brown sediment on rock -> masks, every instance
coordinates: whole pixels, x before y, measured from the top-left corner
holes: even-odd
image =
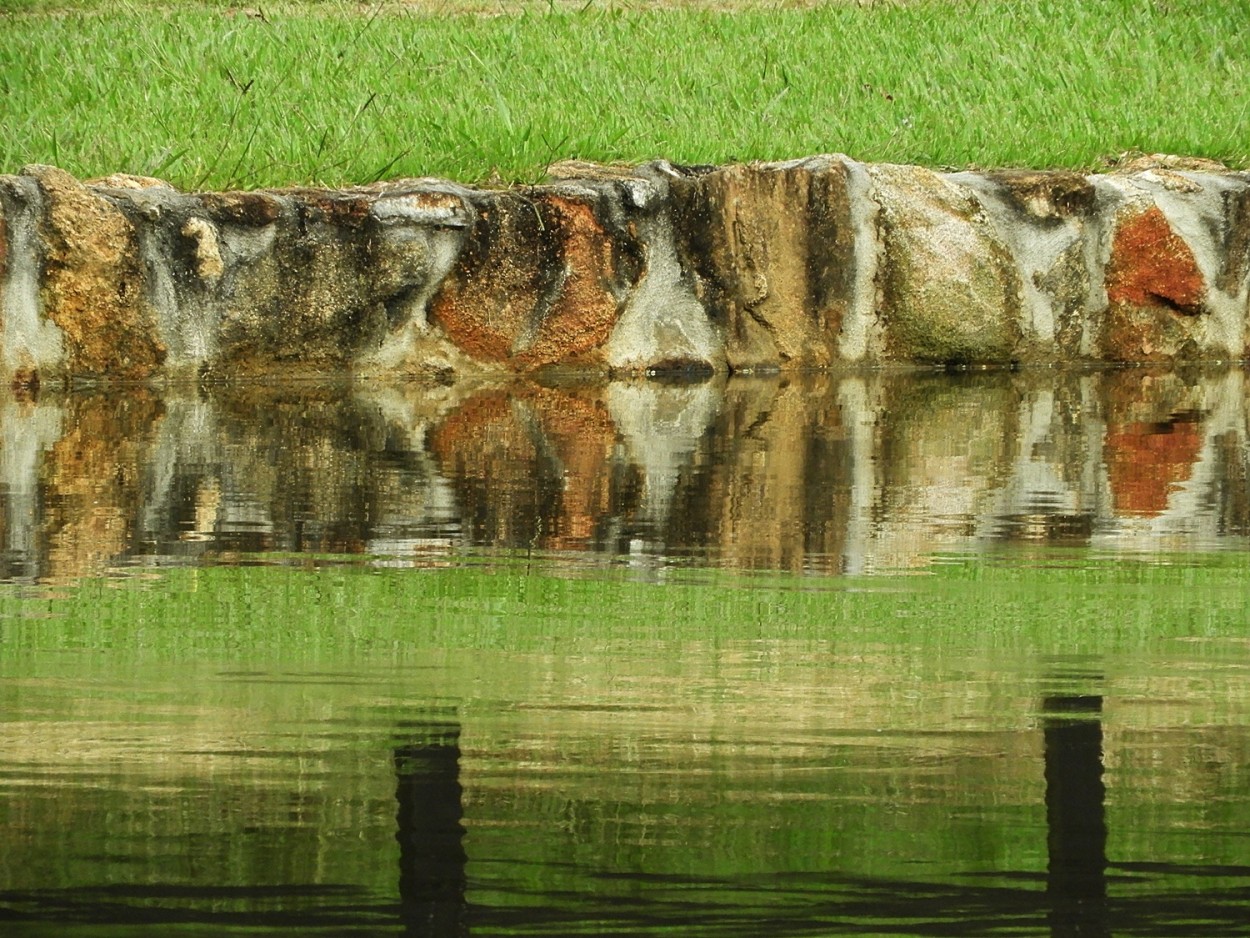
[[[562,271],[549,304],[533,327],[535,334],[514,357],[523,368],[559,363],[576,364],[593,361],[595,352],[603,348],[621,311],[620,292],[613,289],[614,283],[635,279],[637,274],[636,258],[617,255],[629,253],[629,245],[618,251],[618,239],[612,238],[595,216],[593,207],[584,202],[555,195],[542,201],[541,210],[547,229],[562,233],[559,261]],[[628,261],[635,261],[627,272],[622,269]]]
[[[543,274],[551,266],[550,247],[544,239],[541,214],[525,196],[509,193],[479,208],[457,263],[430,303],[430,315],[469,356],[494,361],[506,361],[522,332],[528,327],[538,303]]]
[[[477,215],[457,262],[430,303],[430,317],[469,355],[489,361],[513,363],[522,370],[553,364],[603,364],[602,350],[621,312],[624,294],[638,278],[641,267],[638,247],[628,229],[610,230],[610,222],[602,216],[602,200],[596,192],[570,194],[552,190],[500,193],[477,207]]]
[[[233,224],[254,227],[262,227],[276,222],[281,213],[281,204],[278,199],[268,194],[255,192],[228,192],[226,193],[208,193],[201,197],[203,205],[211,219],[218,224]]]
[[[842,161],[813,159],[797,163],[735,166],[682,177],[672,182],[672,197],[679,256],[695,277],[696,293],[711,318],[725,329],[727,361],[734,369],[769,366],[827,367],[836,360],[836,341],[851,299],[855,243],[846,168]]]
[[[35,179],[47,204],[41,228],[44,266],[41,299],[46,316],[59,327],[67,342],[66,370],[73,374],[141,378],[153,375],[165,361],[166,348],[159,338],[155,314],[144,290],[144,274],[138,256],[136,228],[118,208],[58,168],[30,166],[25,173]]]
[[[116,175],[83,185],[54,167],[31,167],[23,177],[0,177],[0,304],[6,372],[61,377],[175,380],[334,372],[442,381],[458,375],[576,371],[599,377],[679,369],[686,373],[854,368],[894,363],[995,365],[1239,359],[1250,347],[1250,174],[1163,157],[1104,176],[1020,170],[944,173],[913,166],[870,165],[832,154],[788,162],[681,168],[662,161],[635,167],[564,162],[547,184],[489,191],[433,179],[399,180],[337,191],[301,188],[255,192],[185,194],[151,178]]]
[[[1053,171],[1005,170],[987,173],[987,178],[1000,184],[1009,195],[1018,209],[1038,219],[1054,219],[1087,214],[1093,209],[1096,197],[1095,189],[1086,177],[1073,172]]]

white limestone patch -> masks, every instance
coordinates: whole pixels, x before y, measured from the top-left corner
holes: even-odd
[[[472,223],[471,212],[463,199],[452,189],[430,189],[384,196],[372,204],[371,213],[378,222],[384,225],[412,225],[463,228],[469,227]]]
[[[678,259],[671,220],[665,212],[639,216],[637,222],[639,239],[646,251],[646,269],[626,301],[624,308],[605,346],[606,363],[613,371],[636,372],[668,362],[702,362],[721,372],[726,368],[724,346]]]
[[[879,206],[872,194],[873,182],[864,165],[841,155],[833,157],[841,160],[847,171],[847,193],[854,232],[854,253],[855,265],[850,303],[844,318],[838,344],[839,355],[845,362],[861,362],[873,351],[879,352],[883,342],[883,329],[878,313],[879,308],[877,278],[881,246],[878,230]]]
[[[42,315],[40,299],[41,253],[37,224],[43,199],[35,180],[23,177],[0,177],[0,189],[4,190],[4,219],[8,244],[4,275],[0,283],[0,308],[3,364],[8,373],[23,369],[47,370],[61,367],[65,356],[64,338],[60,328]]]
[[[1060,261],[1061,257],[1080,241],[1084,234],[1084,227],[1080,219],[1071,217],[1055,222],[1036,224],[1027,222],[1005,196],[1002,185],[980,174],[965,172],[948,175],[947,179],[967,187],[974,192],[996,236],[1009,252],[1018,271],[1021,290],[1021,332],[1025,339],[1053,350],[1057,336],[1057,327],[1063,311],[1057,307],[1057,297],[1041,288],[1041,284]],[[1046,216],[1046,205],[1029,205],[1030,215]]]
[[[413,271],[415,284],[404,296],[395,301],[400,305],[391,312],[399,326],[387,332],[379,347],[364,350],[357,363],[368,368],[405,371],[420,365],[437,370],[457,370],[456,365],[464,365],[459,356],[441,354],[426,363],[421,358],[429,355],[430,339],[443,340],[436,343],[450,352],[450,344],[440,335],[436,336],[428,318],[428,304],[458,259],[467,235],[466,229],[456,227],[423,228],[393,228],[388,232],[390,239],[414,242],[410,247],[419,247],[424,259],[422,271]]]

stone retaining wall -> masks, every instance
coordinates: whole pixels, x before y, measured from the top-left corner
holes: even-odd
[[[558,163],[545,185],[491,191],[425,178],[336,191],[306,189],[188,194],[153,179],[117,175],[85,184],[53,167],[33,166],[0,179],[0,362],[17,385],[64,377],[136,379],[339,372],[402,377],[565,369],[597,374],[842,368],[890,363],[1017,363],[1239,360],[1247,357],[1250,284],[1250,176],[1191,159],[1155,158],[1107,175],[1016,171],[939,173],[918,167],[858,163],[840,155],[784,163],[681,168],[662,161],[634,168]]]

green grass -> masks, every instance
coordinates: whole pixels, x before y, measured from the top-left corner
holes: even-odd
[[[1250,166],[1250,1],[1165,0],[922,2],[902,4],[727,4],[735,9],[650,9],[648,3],[507,3],[505,16],[472,15],[488,3],[264,5],[263,17],[230,10],[224,3],[161,5],[0,0],[0,172],[13,172],[28,162],[51,162],[85,178],[118,171],[162,176],[183,187],[255,187],[305,182],[333,185],[426,174],[467,180],[533,181],[547,163],[563,158],[636,161],[662,157],[687,164],[779,158],[841,150],[859,159],[947,166],[1093,167],[1123,150],[1176,152]]]
[[[942,558],[925,573],[836,579],[689,570],[661,586],[637,581],[625,567],[592,568],[583,577],[551,560],[515,558],[423,570],[365,568],[356,557],[319,565],[175,568],[150,579],[93,579],[53,596],[31,595],[14,586],[0,587],[0,659],[13,664],[26,653],[76,649],[136,653],[168,660],[343,655],[437,648],[545,652],[690,642],[708,644],[768,641],[816,642],[856,648],[909,648],[927,655],[1007,654],[1025,659],[1044,655],[1147,655],[1181,641],[1198,641],[1210,652],[1236,652],[1245,635],[1247,555],[1236,552],[1137,560],[1085,551],[1057,550],[1023,556],[1012,553]]]

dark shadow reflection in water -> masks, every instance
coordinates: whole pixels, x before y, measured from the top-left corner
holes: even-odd
[[[407,724],[402,732],[413,741],[394,750],[394,760],[397,784],[397,839],[400,847],[398,888],[404,933],[415,938],[460,938],[469,934],[465,893],[467,856],[463,844],[464,835],[458,723]]]
[[[1055,938],[1108,938],[1110,933],[1107,903],[1107,834],[1102,755],[1101,696],[1071,694],[1049,696],[1043,701],[1048,861],[1047,893],[1050,900],[1051,935]]]

